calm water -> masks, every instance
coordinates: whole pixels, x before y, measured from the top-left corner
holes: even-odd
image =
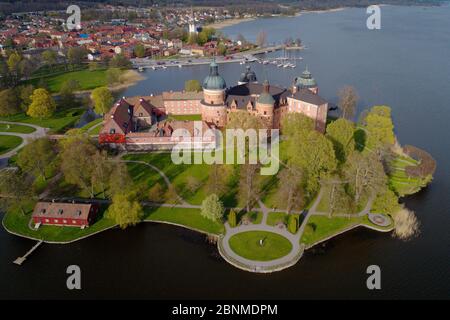
[[[450,171],[446,167],[450,162],[449,138],[450,106],[450,7],[432,8],[408,7],[382,7],[382,30],[370,31],[365,28],[366,11],[359,9],[349,9],[334,13],[308,14],[293,18],[278,18],[253,21],[226,28],[224,32],[232,36],[242,33],[247,39],[254,40],[260,30],[266,31],[270,42],[278,42],[290,36],[300,36],[309,48],[299,54],[305,58],[294,70],[282,70],[272,66],[252,65],[260,80],[267,77],[271,83],[287,86],[307,65],[319,83],[322,96],[335,103],[337,89],[346,84],[355,86],[361,97],[360,108],[378,104],[386,104],[392,107],[397,134],[402,144],[414,144],[429,151],[439,163],[434,182],[427,189],[412,197],[405,199],[407,206],[415,211],[421,222],[421,233],[418,238],[406,243],[395,239],[388,235],[365,230],[356,230],[330,242],[326,248],[309,253],[295,266],[285,271],[270,275],[256,275],[237,270],[219,259],[213,246],[206,244],[203,237],[181,229],[168,226],[143,224],[125,232],[113,230],[90,239],[66,246],[44,245],[20,268],[10,262],[30,248],[33,242],[17,238],[0,231],[0,298],[289,298],[449,298],[450,288],[449,266],[450,258],[450,218],[449,191]],[[147,79],[123,92],[125,96],[154,93],[170,89],[181,89],[186,79],[196,78],[200,80],[207,74],[207,66],[145,72]],[[75,263],[82,268],[83,288],[80,292],[70,292],[65,289],[65,267]],[[365,287],[365,268],[371,264],[380,265],[382,272],[382,291],[370,292]],[[243,67],[237,64],[220,65],[220,70],[229,85],[235,84]]]

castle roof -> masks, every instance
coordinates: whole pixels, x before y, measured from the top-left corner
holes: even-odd
[[[310,72],[307,67],[302,73],[302,75],[296,79],[296,85],[301,88],[312,88],[317,86],[317,84],[315,80],[312,76],[311,72]]]
[[[218,66],[217,64],[214,60],[210,65],[210,72],[208,76],[204,79],[203,84],[203,88],[207,90],[222,90],[226,88],[226,83],[222,76],[219,75],[218,70]]]

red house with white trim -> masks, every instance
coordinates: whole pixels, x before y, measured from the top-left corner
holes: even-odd
[[[69,203],[50,202],[38,202],[35,207],[32,216],[33,224],[38,225],[72,226],[81,228],[88,227],[95,219],[95,218],[98,213],[98,204]]]

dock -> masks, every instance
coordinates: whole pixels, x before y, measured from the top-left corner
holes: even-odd
[[[19,257],[12,262],[15,264],[21,266],[29,255],[37,249],[43,242],[43,240],[39,241],[24,255],[25,256]]]

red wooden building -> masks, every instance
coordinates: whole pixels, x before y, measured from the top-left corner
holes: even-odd
[[[39,225],[39,224],[44,225],[72,226],[79,227],[87,227],[94,221],[98,211],[98,205],[96,204],[68,203],[52,202],[38,202],[35,207],[32,216],[33,223]]]

